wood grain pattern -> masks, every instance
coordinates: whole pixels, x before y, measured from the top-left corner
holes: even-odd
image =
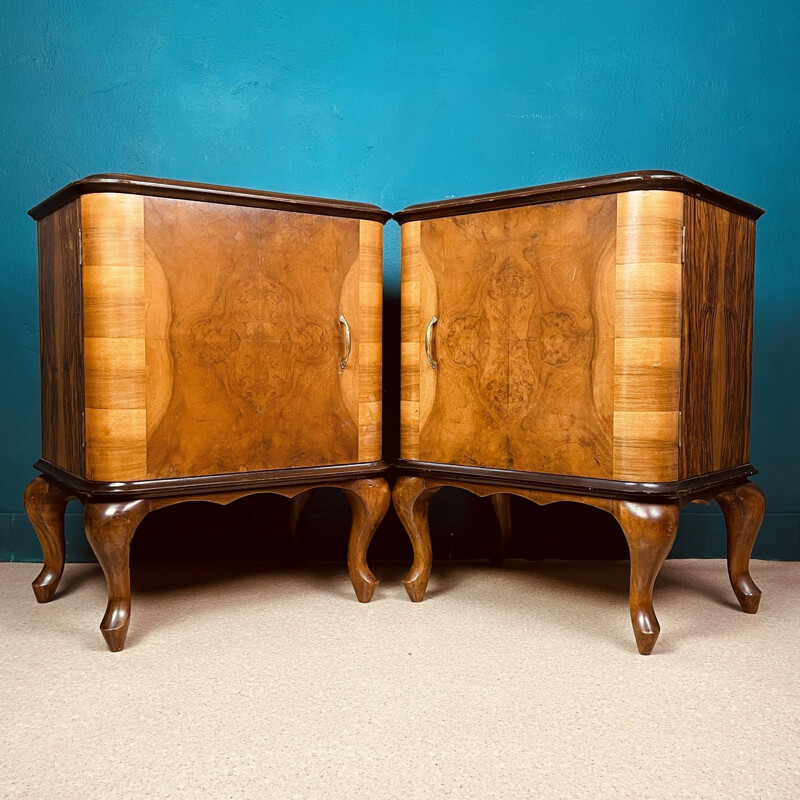
[[[414,417],[418,412],[419,460],[556,473],[610,477],[612,468],[612,438],[615,197],[600,197],[555,204],[426,221],[419,224],[420,248],[416,256],[416,230],[404,224],[404,256],[415,258],[404,278],[403,406],[404,458],[413,453]],[[431,370],[424,353],[425,330],[434,312],[440,320],[434,332],[439,369]],[[412,311],[417,295],[420,313]]]
[[[754,220],[759,218],[764,210],[675,172],[659,170],[629,172],[586,178],[505,191],[443,200],[409,206],[392,216],[402,225],[412,221],[474,213],[513,207],[523,207],[545,203],[552,203],[586,197],[646,190],[678,193],[699,198]]]
[[[94,481],[128,481],[377,461],[381,451],[382,226],[381,222],[106,192],[82,198],[84,335],[87,478]],[[347,368],[339,369],[342,352],[341,314],[348,320],[354,340]]]
[[[42,454],[45,459],[82,477],[86,476],[83,411],[84,404],[83,330],[79,242],[80,200],[75,200],[39,221],[37,227],[38,249],[41,393]]]
[[[631,619],[639,653],[646,656],[651,653],[660,633],[660,625],[653,609],[653,588],[659,572],[674,543],[678,527],[680,507],[676,504],[637,503],[626,501],[614,501],[612,512],[619,523],[628,542],[631,560],[629,602]]]
[[[717,494],[715,498],[725,517],[727,533],[727,560],[730,583],[743,610],[747,613],[756,614],[760,602],[761,592],[750,575],[749,568],[751,554],[765,513],[766,503],[762,490],[754,483],[747,481]]]
[[[70,183],[31,209],[28,214],[35,219],[39,220],[79,197],[99,193],[131,194],[152,197],[161,197],[219,204],[227,204],[258,208],[264,208],[377,221],[383,225],[392,215],[373,204],[274,192],[126,174],[95,174]]]
[[[400,411],[401,418],[400,441],[401,457],[410,460],[420,460],[419,436],[420,422],[420,358],[425,358],[421,349],[422,336],[421,279],[420,222],[409,222],[401,226],[401,356]]]
[[[357,461],[365,463],[381,459],[382,449],[382,302],[383,296],[382,273],[383,227],[380,222],[361,220],[359,228],[358,316],[359,320],[359,330],[354,332],[358,347],[358,450]]]
[[[749,446],[755,239],[755,222],[688,196],[685,200],[686,230],[686,255],[684,278],[682,366],[683,395],[681,403],[683,448],[681,454],[680,475],[685,477],[726,469],[749,461]]]
[[[617,238],[616,259],[613,460],[614,479],[634,481],[669,481],[678,478],[678,406],[680,390],[681,251],[683,219],[683,196],[674,192],[641,191],[621,194],[617,196]]]
[[[373,298],[375,281],[375,233],[365,241],[366,258],[360,258],[360,224],[357,220],[157,198],[145,198],[148,375],[147,478],[220,473],[353,462],[358,461],[360,400],[363,389],[367,452],[375,449],[373,421],[376,348],[374,328],[378,313],[374,301],[366,311],[371,341],[354,344],[352,361],[344,371],[338,368],[342,348],[339,316],[344,313],[356,336],[362,331],[359,275],[362,261],[371,286],[364,293]],[[368,377],[362,388],[358,378],[359,360],[366,360]]]
[[[88,195],[81,199],[81,219],[83,250],[84,353],[85,367],[87,477],[92,480],[131,480],[144,477],[146,468],[146,391],[143,198],[130,195],[106,193]]]
[[[43,556],[43,568],[31,584],[36,598],[39,603],[49,602],[55,594],[64,570],[66,551],[64,520],[65,510],[72,495],[49,478],[37,475],[28,485],[25,491],[24,500],[26,512],[41,545]]]

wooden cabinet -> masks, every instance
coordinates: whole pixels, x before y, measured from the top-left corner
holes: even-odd
[[[138,520],[149,510],[190,497],[225,502],[255,491],[272,491],[296,498],[313,485],[339,485],[350,495],[355,509],[350,555],[351,576],[360,599],[367,600],[376,584],[363,559],[368,541],[388,503],[381,452],[382,228],[389,215],[375,206],[128,176],[93,176],[66,187],[30,212],[38,222],[41,327],[43,459],[36,466],[44,474],[28,488],[27,507],[50,558],[34,587],[40,600],[51,599],[63,567],[63,506],[70,495],[86,502],[87,534],[108,577],[111,597],[127,582],[127,547]],[[102,628],[112,650],[123,647],[128,615],[111,601]],[[119,541],[127,541],[120,559]]]
[[[395,216],[402,225],[402,311],[401,478],[395,491],[396,506],[416,547],[415,565],[405,582],[413,599],[422,599],[431,563],[426,514],[431,494],[443,485],[457,485],[494,498],[507,545],[510,532],[509,492],[540,502],[575,499],[615,513],[632,545],[631,612],[640,649],[649,653],[659,632],[650,599],[654,579],[674,540],[679,507],[687,502],[717,498],[730,515],[745,515],[731,543],[732,582],[746,610],[755,610],[759,596],[746,567],[763,511],[763,495],[746,479],[755,472],[749,462],[749,417],[755,228],[760,209],[674,173],[631,173],[409,207]]]

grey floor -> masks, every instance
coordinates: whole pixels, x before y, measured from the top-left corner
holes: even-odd
[[[482,564],[436,564],[427,600],[410,604],[400,582],[403,566],[378,564],[374,570],[384,579],[370,605],[357,604],[343,566],[201,565],[135,565],[133,617],[126,650],[109,654],[97,627],[105,606],[105,583],[97,565],[68,565],[59,593],[50,605],[36,605],[29,586],[38,565],[0,563],[0,797],[75,798],[482,798],[800,798],[799,563],[753,562],[752,574],[764,592],[760,612],[752,617],[739,611],[721,561],[674,560],[666,563],[655,591],[662,635],[651,657],[638,656],[627,612],[627,563],[510,562],[501,569]]]

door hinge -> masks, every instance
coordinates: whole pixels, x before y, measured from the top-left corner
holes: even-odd
[[[79,267],[83,267],[83,255],[82,236],[82,232],[81,228],[77,228],[77,243],[78,255]]]
[[[85,450],[86,446],[86,419],[85,410],[81,414],[81,448]]]
[[[685,263],[686,249],[686,226],[683,226],[682,229],[681,254],[681,264]]]
[[[678,411],[678,449],[680,450],[682,446],[682,411]]]

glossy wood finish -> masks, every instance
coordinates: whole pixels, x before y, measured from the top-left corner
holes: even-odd
[[[674,543],[678,528],[679,510],[678,504],[646,504],[627,501],[613,501],[612,512],[619,523],[628,542],[631,562],[630,575],[630,614],[638,649],[642,655],[650,655],[660,633],[660,626],[653,608],[653,587],[662,565]]]
[[[650,654],[659,636],[660,626],[653,607],[653,588],[659,572],[675,541],[680,509],[688,502],[710,502],[715,497],[724,511],[728,533],[728,566],[732,586],[744,610],[755,614],[761,594],[749,575],[749,559],[764,512],[764,500],[762,491],[750,482],[729,483],[712,487],[698,487],[693,494],[670,500],[648,499],[639,500],[613,499],[605,497],[462,480],[402,474],[392,490],[395,509],[409,536],[414,552],[413,564],[404,581],[409,598],[416,603],[423,599],[432,568],[432,553],[428,517],[431,499],[444,486],[460,488],[482,497],[490,496],[503,532],[503,543],[508,545],[511,535],[510,495],[520,496],[539,505],[568,501],[592,506],[613,514],[621,526],[629,546],[631,561],[630,594],[630,614],[639,653]]]
[[[409,206],[392,216],[402,224],[414,221],[467,214],[589,197],[628,192],[650,190],[675,192],[704,200],[719,207],[755,220],[763,214],[763,210],[751,204],[696,181],[678,173],[663,171],[637,171],[586,178],[505,191],[437,201]]]
[[[357,360],[358,386],[358,452],[356,461],[361,462],[379,461],[382,456],[382,345],[383,338],[382,317],[383,284],[382,279],[383,223],[362,219],[359,224],[359,244],[357,317],[359,328],[357,332],[357,351],[354,356]]]
[[[87,479],[95,481],[133,481],[376,461],[381,453],[381,274],[382,227],[381,222],[107,192],[86,195],[80,200],[83,231],[86,387]],[[339,367],[342,355],[341,315],[346,319],[353,336],[352,354],[345,369]]]
[[[618,194],[494,211],[462,212],[403,223],[401,451],[402,460],[604,479],[643,484],[668,483],[723,472],[748,464],[755,220],[679,192],[648,189],[622,192]],[[436,370],[425,357],[425,331],[435,315]],[[609,203],[616,208],[615,232],[608,234]]]
[[[419,222],[420,245],[416,245],[416,222],[403,227],[404,251],[412,260],[407,274],[403,264],[403,358],[403,457],[435,462],[605,477],[612,476],[613,351],[615,197],[601,197],[550,205]],[[439,319],[435,332],[437,369],[433,370],[424,354],[426,329],[434,313]]]
[[[501,470],[461,465],[447,465],[425,462],[407,461],[400,459],[394,463],[405,474],[434,479],[490,483],[494,486],[523,489],[536,489],[548,492],[559,492],[613,499],[653,502],[677,500],[685,502],[692,499],[740,482],[756,474],[757,470],[749,463],[732,469],[675,481],[661,482],[646,482],[609,480],[566,475],[554,475],[511,470]]]
[[[110,650],[116,652],[123,649],[127,635],[130,621],[131,599],[129,558],[131,541],[138,525],[150,509],[150,500],[134,500],[117,503],[104,503],[93,501],[86,503],[84,511],[84,524],[87,538],[104,572],[108,588],[108,601],[106,611],[100,625],[101,632]]]
[[[33,467],[72,492],[82,497],[106,500],[134,499],[191,495],[214,494],[245,489],[256,490],[288,485],[303,485],[310,489],[320,484],[385,474],[389,466],[385,460],[363,464],[350,464],[232,473],[207,476],[195,476],[136,481],[104,482],[81,479],[49,462],[39,459]]]
[[[424,351],[424,335],[423,328],[435,314],[435,284],[430,278],[430,270],[426,269],[425,276],[429,281],[425,294],[425,304],[422,300],[422,256],[420,246],[421,222],[409,222],[401,226],[401,317],[400,444],[402,458],[414,461],[420,460],[420,431],[430,412],[430,391],[426,392],[426,406],[424,416],[422,412],[421,395],[434,376],[421,371],[421,361]]]
[[[681,476],[685,477],[728,468],[749,461],[751,368],[752,358],[755,221],[688,196],[685,201],[687,249],[684,269],[682,374],[683,394],[681,399],[682,427]]]
[[[619,480],[650,482],[676,480],[678,476],[678,427],[681,291],[681,254],[683,215],[683,196],[674,192],[640,191],[617,195],[617,208],[615,307],[613,453],[613,478]]]
[[[26,512],[40,543],[43,554],[43,568],[31,584],[38,603],[48,603],[53,597],[57,589],[63,573],[66,553],[65,546],[64,516],[71,494],[44,476],[38,476],[31,481],[26,489],[24,499]]]
[[[39,309],[40,327],[42,456],[81,476],[85,474],[83,411],[84,405],[83,333],[79,230],[79,201],[73,201],[37,224],[39,281]]]
[[[683,196],[674,192],[641,191],[403,224],[401,455],[406,460],[640,482],[661,482],[678,480]],[[425,335],[434,315],[437,369],[432,369],[425,355]]]
[[[283,485],[263,489],[245,488],[235,491],[194,495],[107,499],[76,496],[45,475],[33,480],[26,491],[26,509],[43,549],[44,567],[32,586],[39,602],[47,602],[53,597],[64,569],[64,513],[68,500],[74,497],[84,502],[84,521],[87,537],[106,577],[108,588],[108,603],[100,628],[110,650],[118,651],[124,648],[130,621],[131,601],[129,557],[131,541],[140,522],[149,512],[182,502],[203,501],[225,505],[246,496],[261,492],[281,495],[293,501],[310,496],[308,485]],[[352,507],[352,520],[348,548],[348,570],[357,598],[362,602],[370,601],[378,582],[367,564],[367,553],[370,542],[391,503],[391,492],[385,479],[379,475],[350,480],[322,482],[318,485],[342,489]]]
[[[717,494],[715,498],[722,510],[725,518],[727,531],[728,569],[731,585],[743,611],[754,615],[759,607],[761,592],[750,576],[749,565],[752,550],[765,513],[766,503],[762,490],[756,485],[748,481]]]
[[[413,563],[403,582],[409,598],[414,602],[421,602],[424,598],[432,566],[432,552],[429,529],[428,512],[431,499],[442,487],[434,482],[429,482],[425,479],[414,476],[401,475],[397,480],[392,491],[394,508],[411,541],[413,552]]]
[[[382,224],[391,218],[391,214],[372,204],[240,188],[125,174],[97,174],[83,178],[67,185],[30,210],[29,215],[36,220],[40,220],[79,197],[100,193],[128,194],[151,197],[161,197],[227,205],[234,205],[377,221]]]
[[[352,520],[348,551],[348,568],[352,584],[359,602],[366,603],[370,601],[379,582],[370,569],[367,562],[367,551],[372,538],[378,526],[384,517],[391,501],[391,492],[385,478],[366,478],[361,480],[339,485],[349,500],[352,512]]]
[[[141,197],[116,194],[94,194],[81,198],[85,321],[84,338],[86,380],[86,477],[92,480],[129,480],[145,476],[147,467],[146,434],[146,393],[147,375],[145,329],[144,203]]]

